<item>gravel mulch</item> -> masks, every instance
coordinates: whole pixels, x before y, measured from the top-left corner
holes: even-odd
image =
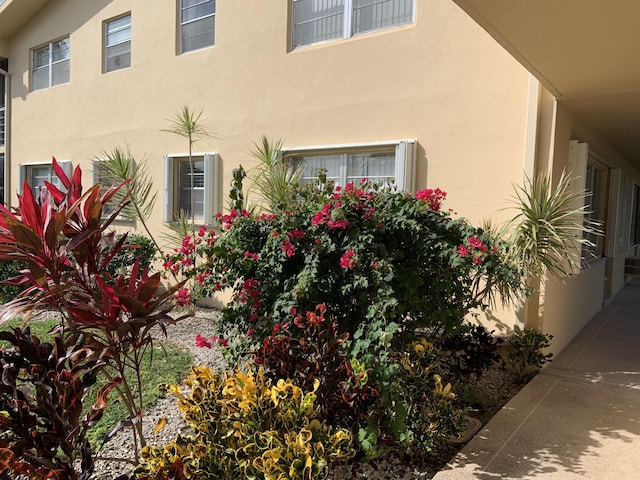
[[[407,461],[399,451],[391,449],[382,452],[380,456],[369,463],[357,467],[354,477],[351,467],[338,467],[332,479],[405,480],[430,479],[455,455],[461,446],[452,445],[439,459],[425,462]],[[214,345],[211,349],[195,347],[195,338],[198,333],[210,338],[214,333],[214,323],[218,311],[206,309],[198,309],[194,318],[189,318],[167,327],[167,340],[160,339],[187,349],[193,356],[195,365],[207,364],[214,370],[222,370],[225,366],[221,351]],[[523,385],[516,385],[502,369],[496,367],[491,369],[482,376],[476,386],[476,401],[480,408],[471,415],[482,421],[483,425],[511,398],[521,389]],[[168,396],[159,400],[157,404],[146,413],[143,421],[145,435],[151,445],[164,445],[173,439],[176,435],[187,427],[177,407],[176,397]],[[98,452],[98,457],[117,458],[131,458],[133,447],[130,429],[123,429]],[[120,462],[98,460],[91,480],[112,480],[119,475],[130,473],[133,466]],[[162,417],[167,418],[167,426],[153,436],[153,428]]]

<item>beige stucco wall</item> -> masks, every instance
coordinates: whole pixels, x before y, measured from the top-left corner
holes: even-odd
[[[216,135],[196,145],[195,151],[219,153],[222,165],[220,204],[225,205],[232,169],[240,163],[248,169],[253,165],[249,150],[261,134],[282,138],[286,147],[418,139],[416,188],[439,187],[449,192],[446,206],[476,223],[489,216],[500,220],[508,214],[501,211],[512,192],[512,184],[522,181],[528,73],[450,0],[417,0],[416,23],[352,38],[289,51],[287,0],[238,0],[218,2],[215,47],[176,56],[176,0],[58,0],[47,4],[8,42],[13,95],[12,165],[9,192],[18,190],[18,163],[49,161],[52,156],[82,165],[87,183],[91,183],[90,159],[126,141],[135,155],[149,162],[160,197],[151,224],[154,231],[162,231],[162,156],[187,152],[185,139],[160,131],[168,127],[168,119],[185,104],[205,111],[200,122]],[[69,34],[71,46],[70,83],[33,92],[29,92],[29,49]],[[132,16],[132,67],[102,74],[102,21],[130,11]],[[501,312],[502,321],[513,322],[513,312]]]
[[[562,281],[551,279],[543,287],[540,300],[540,314],[539,325],[544,332],[554,334],[553,351],[560,351],[602,307],[605,302],[619,292],[625,284],[624,261],[633,248],[621,248],[628,237],[628,231],[617,227],[623,216],[631,211],[624,212],[622,191],[611,186],[609,198],[609,215],[606,242],[615,246],[606,250],[612,253],[607,259],[593,261],[578,274]],[[541,168],[552,173],[554,178],[558,178],[562,171],[569,166],[569,147],[571,139],[585,142],[613,169],[620,169],[622,177],[629,178],[637,184],[640,183],[640,173],[636,170],[601,136],[588,125],[583,123],[562,105],[550,100],[550,95],[545,91],[540,112],[542,120],[538,148],[540,152],[552,152],[546,157],[540,154]],[[551,108],[555,111],[552,122],[547,121]],[[571,172],[572,175],[584,175],[584,172]]]

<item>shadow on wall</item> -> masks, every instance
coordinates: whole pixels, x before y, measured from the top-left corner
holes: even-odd
[[[34,32],[26,41],[30,42],[29,48],[34,48],[55,40],[71,35],[114,0],[93,0],[89,1],[79,0],[64,0],[53,2],[49,2],[27,22],[36,25],[46,20],[46,25],[54,25],[53,29],[30,29]],[[13,79],[19,78],[27,79],[27,83],[13,84],[11,89],[12,97],[19,97],[24,101],[29,91],[30,71],[31,59],[25,63],[20,62],[20,72],[16,68],[16,61],[9,60],[9,72]],[[73,70],[73,43],[71,49],[71,67]],[[75,80],[71,71],[71,81]],[[23,52],[17,53],[24,56]]]

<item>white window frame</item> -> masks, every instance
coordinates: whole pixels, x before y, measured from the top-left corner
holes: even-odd
[[[132,21],[131,12],[106,20],[103,24],[103,54],[104,58],[103,63],[103,72],[106,73],[130,67],[131,65],[131,43]],[[128,53],[129,54],[128,63],[124,62],[121,66],[116,63],[116,65],[113,69],[109,67],[109,49],[120,46],[129,44],[129,49],[118,56]],[[129,31],[129,35],[127,39],[122,40],[111,43],[108,35],[121,32],[128,29]],[[129,23],[119,27],[110,32],[108,27],[114,22],[127,18],[129,18]]]
[[[359,8],[365,8],[356,6],[356,0],[344,0],[343,7],[342,35],[321,40],[304,43],[299,42],[297,36],[297,25],[304,23],[308,23],[318,19],[304,21],[297,24],[296,19],[295,4],[299,1],[331,1],[329,0],[291,0],[291,45],[292,50],[314,44],[350,38],[354,36],[365,34],[376,31],[388,29],[410,24],[415,23],[416,13],[416,0],[411,0],[412,4],[411,19],[403,22],[373,28],[357,32],[355,30],[354,20],[356,16],[355,12]],[[380,0],[375,4],[381,4],[389,0]]]
[[[179,34],[179,50],[180,54],[190,53],[189,52],[201,50],[215,46],[216,22],[216,17],[217,7],[216,0],[202,0],[191,6],[184,6],[184,0],[178,0],[178,12]],[[197,48],[186,49],[184,39],[184,27],[193,23],[205,21],[205,20],[210,19],[213,23],[213,42],[209,45]],[[183,12],[186,10],[209,2],[213,2],[214,8],[214,13],[201,16],[187,21],[183,21]]]
[[[31,81],[31,90],[34,91],[53,87],[54,86],[69,83],[70,79],[70,36],[65,36],[35,48],[31,49],[31,63],[30,67]],[[69,63],[69,77],[64,81],[56,83],[53,83],[53,66],[65,62]],[[68,53],[67,58],[60,60],[53,61],[54,48],[54,44],[67,40],[69,53]],[[35,71],[45,68],[48,68],[48,81],[46,85],[35,87],[33,81]],[[34,65],[37,52],[45,48],[49,48],[48,56],[48,60],[47,64],[36,68]]]
[[[214,217],[219,211],[218,195],[219,189],[219,157],[217,153],[192,153],[192,159],[197,159],[202,158],[204,162],[204,213],[202,218],[195,217],[195,221],[200,225],[214,226]],[[163,221],[166,223],[172,223],[176,220],[177,210],[179,203],[179,177],[177,173],[179,162],[188,161],[188,154],[172,154],[164,156],[163,163],[164,176],[163,183]]]
[[[33,184],[33,172],[34,168],[39,168],[48,167],[50,170],[47,180],[56,185],[61,191],[65,191],[65,187],[59,181],[53,169],[53,163],[35,162],[37,163],[25,163],[19,165],[19,189],[20,195],[24,193],[23,187],[25,180],[29,184],[35,197],[38,198],[38,191],[35,190]],[[73,165],[71,161],[66,160],[62,161],[57,161],[70,180],[72,178],[73,170]],[[42,186],[37,187],[41,188]]]
[[[283,158],[285,162],[293,162],[297,157],[336,154],[341,155],[340,177],[337,183],[342,186],[346,186],[348,173],[346,167],[346,159],[349,154],[358,153],[370,153],[395,152],[395,158],[394,174],[393,181],[397,189],[413,192],[415,188],[414,170],[415,166],[415,154],[417,141],[412,139],[390,141],[315,146],[293,147],[287,147],[282,149]]]

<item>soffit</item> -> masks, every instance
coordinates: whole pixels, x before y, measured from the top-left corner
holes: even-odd
[[[572,112],[601,133],[623,155],[640,169],[640,136],[637,131],[640,121],[640,63],[637,59],[640,42],[640,2],[626,0],[453,0],[533,74]]]
[[[47,3],[47,0],[6,0],[0,4],[0,40],[7,39],[14,35],[16,31],[20,28],[41,8]]]

